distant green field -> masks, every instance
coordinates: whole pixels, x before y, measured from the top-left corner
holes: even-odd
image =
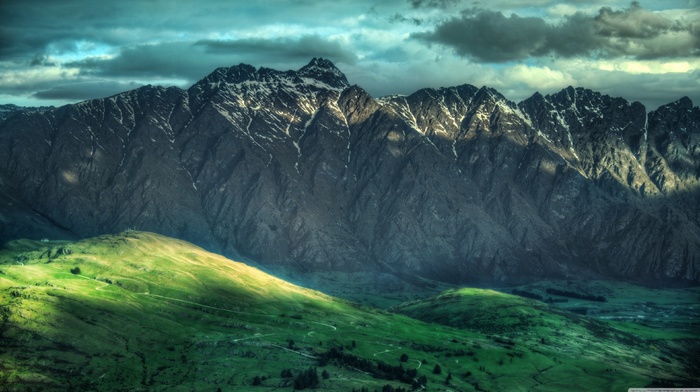
[[[493,341],[512,348],[514,354],[519,351],[531,354],[529,363],[515,362],[509,372],[521,374],[520,381],[532,370],[530,365],[535,364],[539,372],[546,368],[547,377],[533,376],[540,384],[529,385],[528,389],[566,389],[562,383],[567,382],[569,386],[582,386],[574,390],[624,390],[638,383],[640,378],[655,379],[655,385],[676,386],[700,386],[697,351],[700,346],[700,331],[690,328],[670,331],[636,324],[603,321],[561,309],[537,300],[519,297],[493,290],[466,288],[457,290],[451,290],[430,298],[400,305],[390,310],[425,321],[456,327],[491,335]],[[489,386],[498,390],[511,389],[496,378]],[[616,306],[611,298],[611,303],[602,303],[596,306]],[[567,305],[581,307],[579,301],[573,301]],[[505,368],[507,361],[497,369]],[[672,290],[666,295],[674,295]]]
[[[607,321],[621,329],[631,331],[648,337],[666,339],[671,337],[680,338],[699,338],[700,330],[700,287],[665,289],[645,287],[617,281],[579,281],[553,280],[519,287],[519,289],[541,295],[546,299],[550,297],[563,302],[554,302],[554,306],[560,309],[582,312],[595,319]],[[591,301],[548,294],[546,290],[552,288],[567,291],[605,297],[605,302]]]
[[[320,379],[316,389],[333,391],[380,390],[386,385],[411,389],[413,383],[398,380],[382,369],[417,370],[413,381],[425,376],[428,390],[470,391],[475,390],[622,390],[651,384],[654,379],[697,383],[697,375],[688,375],[681,351],[684,347],[628,329],[618,329],[538,302],[488,290],[466,289],[398,307],[399,311],[427,321],[362,306],[296,286],[248,266],[205,251],[185,242],[149,233],[133,231],[75,242],[39,242],[22,240],[9,243],[0,253],[0,390],[153,391],[241,391],[290,391],[301,372],[315,366]],[[437,364],[441,374],[433,373]]]

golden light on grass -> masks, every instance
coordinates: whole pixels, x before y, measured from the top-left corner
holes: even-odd
[[[177,390],[204,389],[220,386],[246,390],[256,375],[270,379],[255,390],[273,390],[286,381],[280,377],[281,370],[291,367],[295,373],[318,364],[316,359],[332,348],[344,347],[345,353],[365,360],[420,369],[433,386],[444,385],[444,376],[430,373],[434,363],[453,374],[452,387],[470,391],[475,385],[492,390],[510,390],[518,386],[546,390],[584,385],[594,389],[615,389],[648,383],[652,377],[680,378],[678,365],[659,359],[667,353],[624,343],[632,337],[630,329],[619,330],[553,309],[540,302],[489,289],[469,288],[448,291],[395,309],[423,320],[354,305],[289,283],[244,264],[207,252],[191,244],[150,233],[132,231],[75,242],[13,241],[0,251],[0,312],[4,320],[0,343],[9,349],[0,353],[0,381],[43,390],[65,390],[68,380],[94,390],[161,388]],[[381,390],[386,383],[405,388],[406,384],[374,377],[367,372],[331,362],[323,368],[334,375],[321,383],[323,389],[344,390],[365,386]],[[604,363],[616,361],[616,373],[607,372]],[[411,361],[400,363],[400,354],[407,354]],[[642,332],[656,341],[664,337]]]

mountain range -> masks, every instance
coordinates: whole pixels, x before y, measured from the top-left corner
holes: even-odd
[[[315,59],[299,70],[285,72],[243,65],[218,69],[189,88],[146,86],[107,98],[38,111],[15,111],[0,122],[0,240],[23,238],[75,239],[132,229],[152,231],[190,241],[217,253],[301,271],[380,271],[406,277],[422,277],[452,283],[501,284],[520,283],[546,278],[601,277],[660,284],[697,283],[700,279],[700,110],[686,97],[648,112],[642,104],[572,86],[546,97],[537,93],[516,105],[492,88],[467,85],[418,91],[410,95],[373,98],[362,87],[350,85],[343,73],[327,59]]]

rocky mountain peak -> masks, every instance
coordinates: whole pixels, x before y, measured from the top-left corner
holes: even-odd
[[[230,67],[220,67],[207,76],[200,82],[215,83],[219,82],[235,84],[236,83],[240,83],[247,80],[253,79],[256,71],[255,67],[242,63],[238,65]]]
[[[253,84],[266,85],[271,88],[278,85],[297,86],[304,85],[318,89],[342,90],[350,86],[344,74],[329,60],[315,58],[297,71],[281,71],[264,67],[256,68],[247,64],[241,64],[230,67],[220,67],[191,87],[190,90],[195,96],[205,92],[211,93],[226,85],[249,85]]]
[[[18,106],[13,104],[5,104],[0,106],[0,121],[10,117],[16,114],[28,112],[41,112],[53,109],[55,108],[53,106],[31,107]]]
[[[329,60],[321,58],[314,58],[306,65],[298,70],[298,75],[301,77],[311,78],[324,83],[332,88],[343,89],[350,86],[344,74]]]
[[[669,104],[668,106],[673,106],[679,109],[689,111],[693,109],[693,103],[691,99],[686,96],[685,96],[674,102]]]
[[[579,87],[575,88],[569,85],[568,87],[547,97],[547,98],[560,107],[567,107],[584,108],[596,106],[599,106],[602,100],[611,98],[597,92]]]
[[[383,270],[460,282],[511,282],[553,276],[619,277],[642,280],[700,281],[700,195],[700,111],[687,97],[647,114],[641,105],[573,86],[551,95],[536,94],[516,106],[495,90],[466,85],[375,99],[358,86],[350,87],[344,75],[327,59],[315,59],[297,71],[281,71],[244,65],[218,69],[187,90],[146,87],[116,96],[43,112],[12,116],[0,124],[0,241],[30,232],[57,239],[65,233],[80,237],[137,228],[182,238],[227,255],[243,255],[259,262],[309,270]],[[44,234],[51,226],[60,229],[55,235]]]
[[[693,106],[693,102],[687,97],[683,97],[677,101],[664,105],[649,113],[650,122],[662,121],[668,123],[664,130],[668,129],[679,128],[678,130],[698,132],[696,128],[700,121],[700,107]]]
[[[679,101],[688,107],[694,107],[693,104],[692,100],[689,97],[685,96],[681,98],[680,97]]]
[[[540,104],[544,102],[545,101],[545,97],[538,91],[524,101],[522,102],[531,101],[535,102],[538,104]]]

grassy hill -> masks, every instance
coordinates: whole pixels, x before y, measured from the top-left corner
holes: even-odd
[[[652,338],[657,337],[661,339],[678,338],[698,338],[700,327],[700,287],[684,287],[667,289],[640,286],[617,281],[549,280],[518,287],[516,290],[541,296],[545,301],[549,300],[556,308],[584,314],[599,320],[605,320],[616,327]],[[606,298],[604,302],[587,300],[575,297],[552,294],[551,290],[580,294],[591,297],[596,296]]]
[[[572,312],[558,309],[544,302],[487,289],[466,288],[446,291],[433,297],[396,306],[390,310],[424,321],[489,334],[492,341],[510,349],[507,357],[487,355],[487,380],[479,384],[490,390],[558,390],[625,390],[638,384],[641,379],[651,380],[656,385],[696,386],[700,384],[697,359],[695,354],[700,346],[700,333],[694,330],[668,332],[636,324],[604,322]],[[526,354],[528,361],[510,360]]]
[[[364,307],[290,284],[251,267],[202,250],[188,243],[150,233],[133,231],[74,242],[42,242],[22,240],[8,243],[0,252],[0,391],[50,390],[82,390],[283,391],[290,391],[309,368],[317,368],[317,389],[333,391],[382,390],[386,385],[411,390],[413,384],[426,382],[427,390],[520,390],[623,389],[648,385],[654,379],[684,379],[682,362],[667,347],[651,348],[647,340],[607,327],[590,327],[588,322],[533,301],[489,291],[457,291],[402,307],[402,313],[426,305],[416,317],[453,326],[433,324],[397,314]],[[486,307],[462,307],[468,295],[511,311],[502,313]],[[511,333],[507,326],[527,322],[526,333]],[[466,320],[483,319],[474,325],[453,322],[461,317]]]

